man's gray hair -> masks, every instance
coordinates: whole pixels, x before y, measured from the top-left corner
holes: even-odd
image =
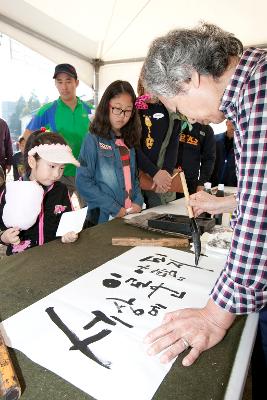
[[[190,80],[194,69],[201,75],[211,75],[216,79],[222,75],[229,65],[230,57],[235,56],[240,57],[243,51],[243,46],[241,42],[231,34],[214,25],[203,23],[195,29],[181,29],[172,31],[162,37],[158,38],[153,41],[143,66],[143,78],[146,89],[150,92],[158,96],[173,97],[182,92],[184,84]]]

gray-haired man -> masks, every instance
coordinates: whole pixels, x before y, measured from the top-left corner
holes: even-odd
[[[153,343],[149,349],[149,354],[155,354],[167,348],[161,358],[162,362],[168,362],[188,347],[192,349],[183,360],[183,365],[191,365],[203,351],[220,342],[233,322],[236,314],[245,314],[260,311],[261,328],[265,323],[265,331],[262,331],[263,349],[267,360],[267,270],[266,250],[267,214],[266,198],[267,194],[267,52],[261,49],[250,48],[243,53],[242,43],[232,35],[213,25],[204,24],[193,30],[184,29],[176,30],[163,37],[156,39],[152,44],[145,62],[143,70],[144,83],[149,92],[157,96],[170,109],[186,115],[191,123],[198,122],[202,124],[218,123],[227,118],[233,122],[235,129],[235,153],[238,172],[237,197],[219,198],[213,197],[202,191],[191,195],[190,203],[194,208],[196,215],[204,211],[214,214],[235,208],[232,224],[234,230],[232,244],[225,266],[212,291],[208,303],[204,308],[181,310],[168,314],[161,326],[148,334],[145,342]]]

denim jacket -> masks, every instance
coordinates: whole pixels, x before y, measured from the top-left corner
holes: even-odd
[[[87,218],[94,223],[102,223],[108,221],[110,216],[115,217],[124,205],[125,199],[125,184],[122,164],[120,156],[119,150],[115,144],[115,138],[112,132],[112,139],[105,139],[90,133],[85,138],[81,148],[79,159],[81,166],[77,169],[76,178],[76,183],[77,189],[88,205],[88,214]],[[132,202],[142,206],[143,202],[136,170],[135,151],[132,147],[130,150],[130,165],[132,185],[132,194],[131,198]]]

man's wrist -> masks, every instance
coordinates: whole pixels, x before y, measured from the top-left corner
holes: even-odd
[[[211,299],[210,298],[206,306],[201,311],[202,316],[210,322],[222,329],[227,330],[229,329],[236,317],[236,315],[229,312],[220,307]]]

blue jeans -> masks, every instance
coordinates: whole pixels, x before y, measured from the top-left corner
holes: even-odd
[[[267,305],[259,312],[259,319],[258,330],[255,344],[252,357],[252,400],[262,400],[267,398],[266,390],[267,368]]]

